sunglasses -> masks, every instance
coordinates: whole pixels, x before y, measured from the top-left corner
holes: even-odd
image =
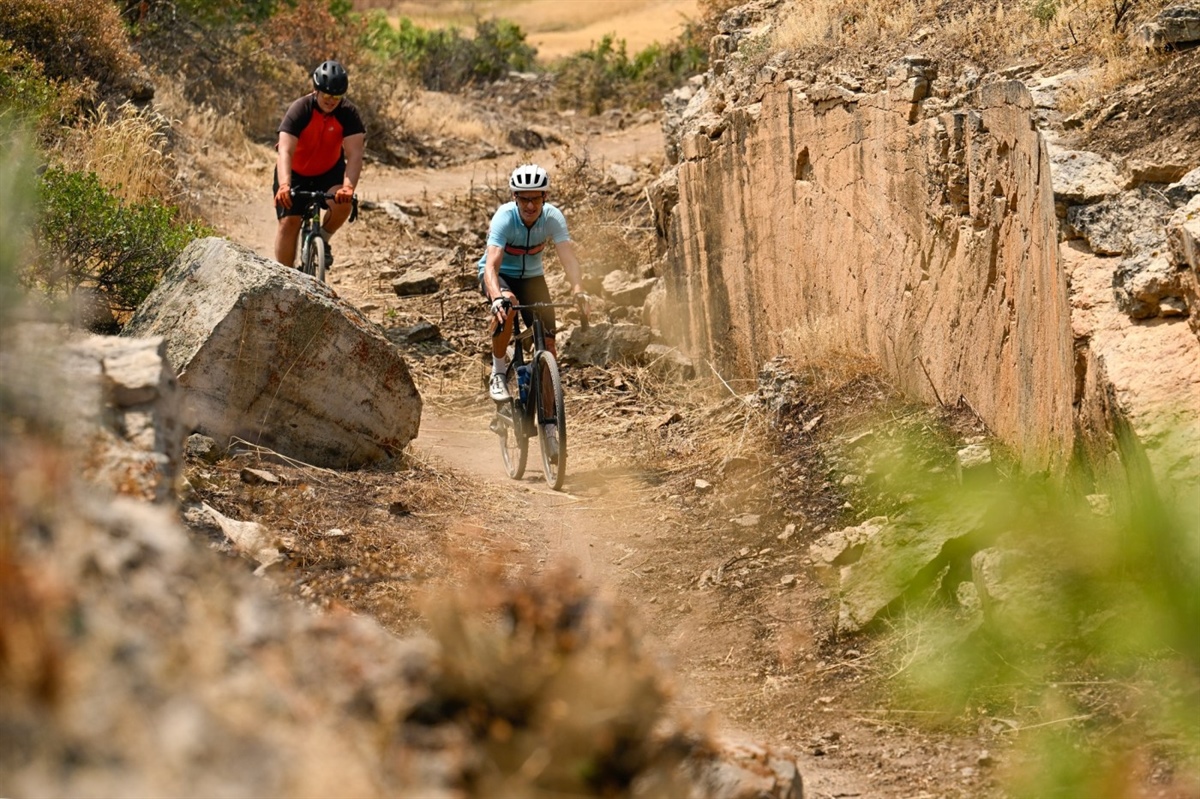
[[[544,195],[530,196],[515,195],[516,201],[526,204],[536,204],[545,200]]]
[[[318,90],[318,95],[331,99],[336,100],[342,99],[346,95],[342,94],[332,94],[324,92]]]

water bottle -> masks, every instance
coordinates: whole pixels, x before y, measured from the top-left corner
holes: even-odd
[[[530,380],[529,366],[522,364],[517,367],[517,375],[520,401],[523,403],[527,400],[528,389]]]

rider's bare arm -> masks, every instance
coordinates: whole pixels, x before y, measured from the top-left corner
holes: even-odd
[[[354,134],[343,138],[343,148],[346,159],[346,165],[344,181],[343,185],[348,187],[353,191],[358,184],[362,168],[365,145],[365,134]]]
[[[555,251],[563,265],[573,293],[578,293],[582,291],[582,273],[574,242],[569,239],[555,244]]]
[[[488,245],[486,251],[486,257],[484,273],[484,284],[488,299],[493,300],[501,297],[501,291],[499,283],[499,273],[503,256],[503,248],[495,245]]]
[[[276,170],[279,187],[275,200],[277,205],[290,209],[291,205],[291,199],[287,192],[290,187],[292,176],[292,164],[299,140],[295,135],[280,131],[277,149],[277,165]]]
[[[292,176],[292,166],[299,140],[295,135],[280,131],[277,150],[277,174],[280,185],[290,184]]]

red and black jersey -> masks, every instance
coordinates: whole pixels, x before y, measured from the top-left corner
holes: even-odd
[[[279,131],[296,136],[299,140],[292,165],[293,172],[302,176],[312,177],[323,174],[333,168],[342,156],[342,143],[346,136],[365,133],[365,128],[358,110],[350,101],[343,99],[330,115],[320,111],[315,92],[300,98],[291,104],[280,123]]]

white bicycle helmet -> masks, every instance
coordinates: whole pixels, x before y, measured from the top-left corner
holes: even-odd
[[[509,184],[511,192],[526,191],[547,191],[549,187],[549,178],[546,170],[534,164],[525,164],[516,168],[511,175]]]

